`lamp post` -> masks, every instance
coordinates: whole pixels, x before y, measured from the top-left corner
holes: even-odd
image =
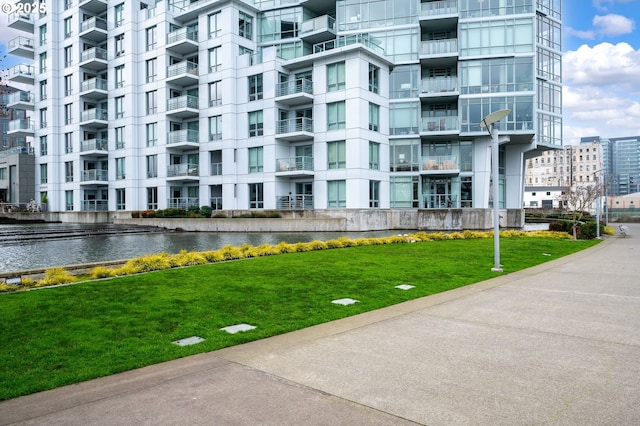
[[[493,217],[494,239],[494,266],[491,271],[498,272],[502,272],[500,261],[499,219],[499,136],[498,132],[495,128],[494,124],[507,116],[511,113],[511,109],[504,109],[493,112],[482,119],[479,127],[487,128],[492,140],[492,162],[491,162],[493,186]]]

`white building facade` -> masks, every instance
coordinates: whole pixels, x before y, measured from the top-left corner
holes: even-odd
[[[34,60],[8,70],[10,81],[31,85],[32,117],[12,125],[10,133],[30,138],[36,157],[36,197],[46,193],[50,212],[130,211],[208,206],[216,210],[339,210],[359,212],[370,210],[487,210],[492,205],[490,137],[480,126],[481,118],[498,109],[511,109],[511,114],[500,122],[500,208],[522,210],[526,159],[562,145],[561,76],[561,0],[385,0],[377,2],[358,0],[257,1],[231,0],[63,0],[46,2],[46,13],[9,16],[10,27],[23,30],[32,44],[17,42],[10,52]]]

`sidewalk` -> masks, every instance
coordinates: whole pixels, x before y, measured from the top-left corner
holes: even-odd
[[[640,424],[640,224],[630,224],[630,238],[611,237],[594,248],[529,269],[469,286],[318,326],[206,354],[202,354],[0,403],[0,424],[59,425],[317,425],[631,425]]]

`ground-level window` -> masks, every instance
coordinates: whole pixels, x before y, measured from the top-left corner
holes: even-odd
[[[125,189],[123,188],[119,188],[121,189],[116,189],[116,210],[125,210],[126,206],[125,197]]]
[[[249,208],[254,209],[260,208],[264,208],[264,202],[263,183],[253,183],[249,185]]]
[[[148,188],[147,189],[147,209],[154,210],[158,209],[158,188],[156,187],[150,187]]]
[[[380,207],[380,190],[379,192],[380,185],[380,181],[369,181],[369,207]]]
[[[390,208],[419,208],[419,181],[417,176],[396,176],[390,178]]]
[[[327,204],[329,208],[346,208],[346,180],[336,180],[334,181],[328,181],[327,186],[328,202]]]

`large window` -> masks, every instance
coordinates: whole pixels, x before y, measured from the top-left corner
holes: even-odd
[[[125,174],[125,159],[126,158],[122,157],[121,158],[117,158],[115,159],[116,171],[116,179],[119,180],[125,179],[126,175]]]
[[[533,18],[521,18],[519,19],[509,19],[478,21],[460,24],[460,56],[478,56],[515,53],[534,52],[533,46],[534,42],[533,37]]]
[[[380,1],[358,0],[352,0],[348,1],[341,1],[337,3],[338,26],[340,31],[345,31],[363,29],[369,29],[395,25],[410,24],[416,22],[420,3],[409,0],[394,0]]]
[[[146,145],[147,147],[156,146],[157,144],[157,123],[149,123],[147,124],[146,125]]]
[[[298,37],[298,33],[300,26],[304,19],[302,7],[292,7],[284,9],[264,11],[259,18],[258,27],[259,34],[258,37],[258,42],[265,42],[283,39]]]
[[[346,167],[346,141],[334,141],[332,142],[327,142],[327,154],[328,162],[327,169],[340,169]]]
[[[65,148],[65,153],[72,153],[73,151],[73,134],[72,132],[68,132],[64,134]]]
[[[239,31],[239,35],[252,41],[253,31],[252,24],[253,18],[252,16],[243,12],[239,12],[239,19],[238,23]]]
[[[369,91],[375,93],[379,93],[380,77],[380,68],[372,64],[369,64],[369,70],[368,74],[369,84]]]
[[[375,181],[371,180],[369,183],[369,207],[375,208],[380,207],[380,181]]]
[[[421,107],[420,102],[396,102],[394,103],[390,103],[389,128],[390,135],[407,135],[418,134],[419,130],[420,113]]]
[[[209,107],[218,106],[222,104],[222,96],[221,81],[217,81],[209,83],[209,91],[208,89],[209,97]]]
[[[369,141],[369,169],[376,170],[380,170],[380,144],[375,142]]]
[[[483,131],[480,127],[480,123],[483,117],[495,111],[503,109],[510,109],[512,112],[504,119],[497,124],[501,130],[529,130],[533,128],[533,96],[493,96],[494,97],[460,99],[460,105],[462,109],[461,113],[462,119],[461,132],[474,132]]]
[[[461,74],[460,93],[465,94],[491,93],[523,91],[532,91],[534,82],[534,72],[533,57],[518,57],[487,59],[483,59],[471,61],[462,61],[460,65]]]
[[[208,15],[208,31],[209,39],[214,38],[218,36],[221,30],[220,25],[220,11]]]
[[[124,18],[124,3],[123,3],[116,5],[114,8],[114,21],[115,27],[121,26],[123,24]]]
[[[42,73],[46,73],[47,69],[47,52],[44,52],[39,55],[39,71],[42,75]]]
[[[155,80],[157,76],[157,58],[153,58],[146,61],[146,81],[147,83],[155,81]]]
[[[507,2],[494,0],[485,1],[483,0],[460,0],[460,18],[472,18],[508,15],[533,12],[533,4],[535,0],[511,0]]]
[[[158,209],[158,188],[156,187],[151,187],[147,188],[147,209],[151,210],[155,210]]]
[[[263,98],[263,78],[262,74],[253,75],[248,77],[248,81],[249,101],[253,101],[258,100]]]
[[[146,114],[149,115],[156,114],[157,112],[157,92],[158,91],[154,90],[152,91],[146,92]]]
[[[334,180],[332,181],[327,181],[327,204],[328,208],[346,208],[346,180]]]
[[[114,37],[114,45],[115,55],[116,57],[121,56],[125,53],[124,46],[124,34],[119,34]]]
[[[327,72],[327,91],[334,91],[341,90],[345,89],[345,62],[337,62],[339,63],[330,64],[326,66]]]
[[[390,179],[390,208],[419,208],[419,194],[418,190],[419,186],[419,178],[416,176],[392,176]]]
[[[150,155],[146,156],[146,164],[147,178],[154,178],[158,176],[158,162],[157,155]]]
[[[123,149],[125,148],[124,135],[124,127],[117,127],[114,129],[115,135],[115,148],[118,149]]]
[[[258,173],[263,172],[263,147],[254,147],[248,149],[248,157],[249,173]]]
[[[258,111],[253,111],[248,113],[248,129],[249,137],[259,136],[263,135],[263,111],[262,110]]]
[[[119,188],[117,189],[116,190],[116,210],[125,210],[126,206],[126,199],[125,195],[126,191],[124,188]]]
[[[74,207],[74,197],[73,190],[69,190],[65,191],[65,210],[68,211],[73,211]]]
[[[40,155],[44,156],[47,155],[48,155],[48,138],[46,135],[40,137]]]
[[[45,162],[45,164],[40,164],[40,183],[42,184],[46,184],[48,181],[48,166]]]
[[[209,71],[210,73],[219,71],[221,65],[219,56],[220,54],[220,46],[218,46],[213,48],[209,49],[208,53],[209,65]]]
[[[380,129],[380,106],[369,102],[369,129],[378,132]]]
[[[115,109],[115,118],[123,118],[124,116],[124,96],[114,97]]]
[[[327,131],[343,129],[346,127],[346,108],[345,101],[338,101],[340,102],[327,103]]]
[[[249,193],[249,208],[251,209],[264,208],[264,202],[263,183],[252,183],[248,185]]]
[[[390,141],[390,165],[391,171],[398,172],[417,171],[420,160],[420,139],[396,139]]]
[[[222,138],[222,116],[220,115],[209,117],[209,141],[219,140],[223,139]]]
[[[74,172],[73,161],[67,161],[69,162],[65,162],[65,182],[73,182],[74,178]]]
[[[146,51],[150,51],[155,49],[157,44],[157,27],[155,26],[151,26],[153,27],[150,27],[145,30],[146,42]]]
[[[119,65],[114,68],[115,82],[115,88],[120,88],[124,86],[124,65]]]

